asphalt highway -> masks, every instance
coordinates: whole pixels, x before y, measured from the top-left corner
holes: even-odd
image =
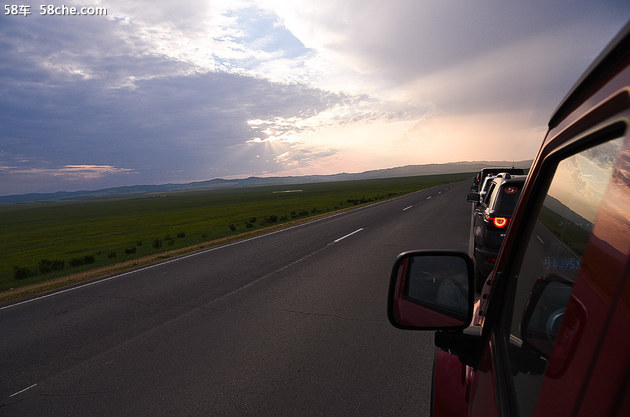
[[[0,307],[0,416],[351,416],[429,416],[433,348],[433,332],[409,332],[391,328],[386,317],[386,297],[391,266],[397,254],[406,250],[438,248],[469,251],[470,204],[465,201],[471,182],[464,182],[436,187],[274,233],[218,247],[28,301]]]

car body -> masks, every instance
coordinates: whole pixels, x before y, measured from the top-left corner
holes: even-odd
[[[475,289],[480,292],[481,286],[495,265],[499,250],[506,235],[506,232],[526,179],[525,175],[501,174],[490,181],[486,194],[476,206],[473,212],[472,219],[473,256],[475,263]],[[469,201],[480,201],[480,196],[472,192],[469,196]]]
[[[494,268],[477,299],[453,310],[444,297],[426,301],[422,296],[408,297],[407,290],[415,286],[410,264],[430,264],[436,272],[436,286],[440,287],[455,278],[458,290],[472,299],[474,281],[469,254],[440,251],[403,253],[397,260],[392,271],[387,312],[391,324],[401,329],[437,329],[431,409],[433,416],[571,416],[576,417],[597,416],[620,417],[630,415],[630,36],[630,35],[629,23],[593,63],[551,116],[545,138],[530,170]],[[442,263],[451,272],[445,277],[436,264]],[[460,265],[454,273],[451,265]]]

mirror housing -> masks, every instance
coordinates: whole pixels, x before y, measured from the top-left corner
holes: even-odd
[[[460,330],[466,328],[471,323],[474,304],[474,271],[472,259],[465,252],[451,251],[425,251],[406,252],[399,255],[393,266],[390,281],[388,300],[388,319],[393,326],[402,329],[425,330]]]
[[[467,201],[473,203],[480,203],[481,201],[481,197],[480,193],[476,192],[472,192],[474,193],[469,193],[467,196]]]

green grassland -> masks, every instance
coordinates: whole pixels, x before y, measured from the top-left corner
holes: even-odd
[[[278,186],[265,186],[249,188],[148,194],[131,197],[58,202],[0,203],[0,228],[2,235],[0,242],[0,292],[62,276],[200,244],[301,220],[314,216],[394,197],[425,188],[469,178],[472,174],[459,174]]]

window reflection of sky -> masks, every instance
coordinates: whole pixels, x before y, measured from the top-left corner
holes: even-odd
[[[559,200],[566,206],[590,222],[594,224],[597,212],[607,188],[615,162],[615,158],[622,144],[622,139],[617,139],[585,151],[563,161],[559,164],[552,184],[548,194]]]
[[[619,154],[615,171],[610,184],[608,193],[610,197],[606,199],[602,206],[602,211],[599,216],[597,227],[593,233],[601,240],[606,240],[608,244],[614,248],[621,254],[625,254],[630,253],[630,148],[630,144],[626,144],[625,148]]]

